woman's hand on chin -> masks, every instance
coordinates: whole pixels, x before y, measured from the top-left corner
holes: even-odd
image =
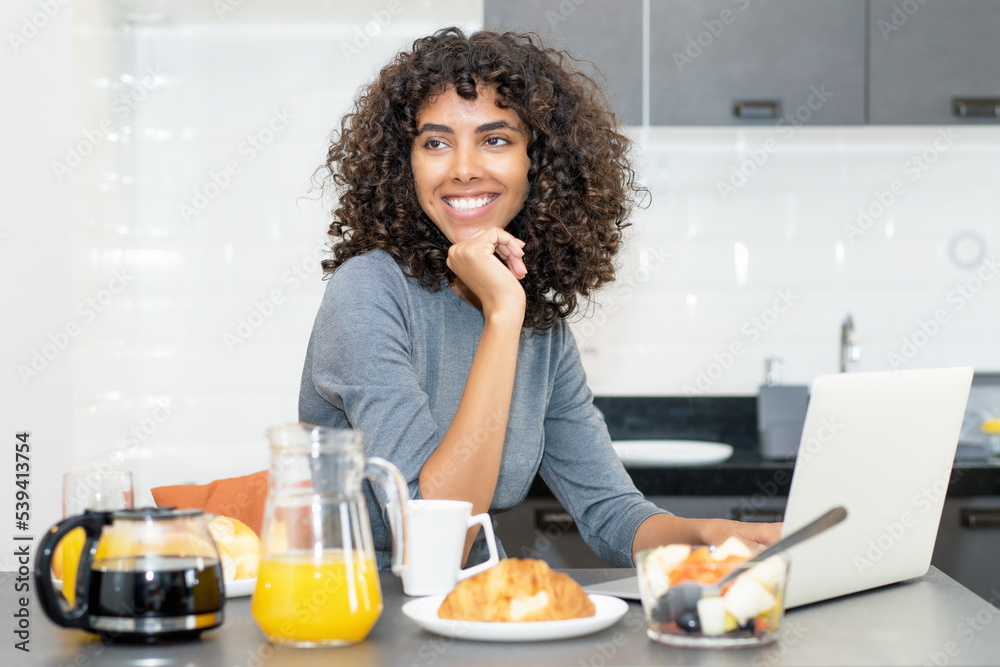
[[[470,291],[479,301],[484,313],[489,314],[506,310],[520,311],[522,319],[526,300],[524,289],[518,281],[528,273],[523,260],[523,242],[501,228],[479,229],[468,238],[449,247],[447,265],[456,275],[464,288]]]

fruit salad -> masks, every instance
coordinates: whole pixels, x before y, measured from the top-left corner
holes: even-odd
[[[734,646],[760,644],[772,640],[782,617],[784,589],[789,564],[783,556],[777,555],[758,563],[746,564],[753,553],[741,540],[732,537],[717,547],[698,547],[676,544],[643,551],[636,557],[643,605],[648,625],[647,634],[654,640],[689,646]],[[721,586],[717,583],[735,569],[742,572]]]

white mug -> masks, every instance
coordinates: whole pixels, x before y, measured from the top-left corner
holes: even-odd
[[[497,564],[499,560],[491,518],[486,512],[472,517],[472,503],[457,500],[420,499],[409,501],[406,514],[406,563],[402,578],[405,594],[411,596],[446,594],[453,590],[457,582],[483,571]],[[469,528],[478,524],[484,529],[490,557],[486,562],[461,570],[461,561]]]

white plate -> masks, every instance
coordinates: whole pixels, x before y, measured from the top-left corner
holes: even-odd
[[[242,579],[224,582],[225,594],[227,598],[245,597],[252,594],[256,586],[257,577],[249,579]],[[52,581],[54,590],[61,592],[63,587],[63,580],[53,579]]]
[[[257,583],[257,577],[247,579],[238,579],[224,582],[226,597],[230,598],[250,596],[253,592]]]
[[[423,629],[442,636],[475,641],[511,642],[553,640],[582,636],[600,631],[617,623],[628,612],[628,603],[614,597],[591,594],[590,598],[595,606],[595,615],[587,618],[552,621],[518,622],[473,622],[439,618],[437,612],[445,596],[430,596],[409,601],[402,606],[402,612]]]
[[[714,442],[683,440],[629,440],[612,442],[613,447],[626,467],[649,467],[705,465],[724,461],[732,456],[733,447],[727,444]]]

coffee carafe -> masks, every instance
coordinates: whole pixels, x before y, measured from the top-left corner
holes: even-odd
[[[149,642],[196,638],[204,631],[222,624],[225,596],[220,557],[208,528],[207,516],[199,509],[143,508],[107,512],[87,510],[84,514],[68,517],[54,526],[41,540],[34,570],[35,581],[43,611],[56,624],[95,633],[110,641]],[[56,591],[51,578],[51,563],[54,550],[61,539],[78,526],[86,533],[75,584],[75,602],[71,605]]]

